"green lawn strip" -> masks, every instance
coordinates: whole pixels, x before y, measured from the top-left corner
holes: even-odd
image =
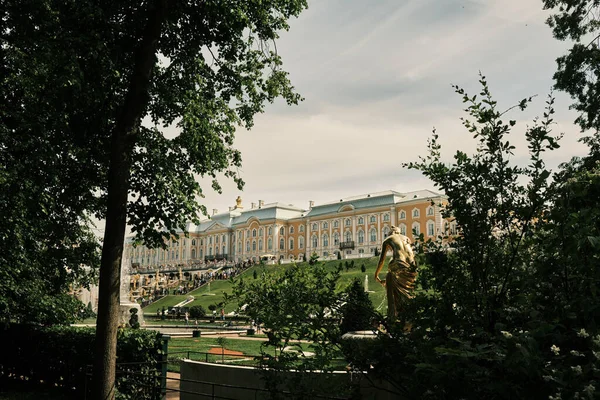
[[[225,349],[241,352],[248,357],[212,355],[205,355],[213,348],[220,348],[216,337],[201,337],[199,338],[172,338],[169,342],[169,363],[168,367],[169,371],[175,372],[179,372],[179,365],[176,359],[188,358],[193,360],[215,362],[220,362],[224,360],[235,365],[247,365],[254,366],[258,363],[252,357],[261,355],[261,345],[263,341],[226,338],[225,345]],[[269,354],[274,354],[271,348],[266,348],[265,351]],[[251,360],[243,360],[248,358]]]
[[[236,356],[207,355],[210,349],[215,348],[220,348],[216,337],[202,337],[198,338],[172,338],[169,342],[169,359],[168,370],[172,372],[179,372],[179,365],[178,360],[189,357],[190,360],[205,361],[217,363],[224,362],[228,364],[234,365],[257,366],[257,361],[253,358],[261,355],[261,345],[266,341],[260,340],[246,340],[242,339],[226,338],[225,345],[225,349],[243,352],[246,357]],[[338,370],[344,370],[347,364],[343,359],[340,352],[339,359],[332,360],[332,365]],[[301,346],[303,351],[311,352],[311,345],[307,343],[295,344],[292,343],[291,346]],[[262,350],[267,354],[274,356],[276,351],[271,347],[263,347]]]

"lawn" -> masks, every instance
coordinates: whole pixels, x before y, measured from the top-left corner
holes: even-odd
[[[232,293],[231,281],[227,280],[211,281],[210,294],[207,285],[193,291],[186,295],[168,295],[143,309],[145,315],[156,315],[157,310],[175,305],[184,300],[190,295],[195,296],[195,300],[187,306],[202,305],[208,313],[208,306],[212,304],[218,304],[224,301],[224,293]],[[385,302],[385,291],[383,287],[374,280],[374,273],[377,265],[378,257],[369,257],[350,260],[347,260],[349,265],[354,260],[354,267],[347,270],[343,267],[340,279],[338,289],[345,288],[354,278],[359,279],[361,283],[364,283],[366,274],[368,276],[370,296],[374,306],[381,312],[385,312],[387,305]],[[259,277],[264,272],[270,274],[285,268],[289,268],[289,264],[285,265],[278,265],[256,266],[250,268],[241,275],[246,279],[252,279],[255,270]],[[332,270],[337,267],[340,263],[345,266],[346,260],[331,260],[324,262],[325,267]],[[236,310],[237,304],[230,303],[225,305],[225,312],[228,313]],[[365,264],[366,272],[361,272],[361,265]],[[386,270],[381,273],[382,279],[387,271]]]
[[[245,365],[256,366],[257,362],[254,360],[254,356],[260,356],[262,340],[249,340],[230,338],[225,338],[225,349],[241,352],[245,356],[211,355],[206,355],[210,350],[215,348],[219,350],[221,349],[216,337],[202,337],[200,338],[172,338],[169,342],[169,360],[168,369],[172,372],[179,372],[179,367],[178,360],[184,358],[188,358],[193,360],[215,362],[225,362],[237,365]],[[273,355],[273,351],[270,347],[266,353]]]

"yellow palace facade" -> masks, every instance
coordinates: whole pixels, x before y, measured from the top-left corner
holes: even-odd
[[[189,223],[186,229],[190,236],[169,241],[167,249],[149,249],[142,245],[134,246],[130,238],[126,244],[126,256],[139,271],[153,271],[160,267],[190,267],[219,262],[240,262],[250,260],[256,261],[263,257],[285,261],[310,257],[314,252],[322,258],[335,257],[340,253],[343,258],[355,258],[373,255],[392,226],[398,226],[404,235],[412,236],[413,229],[418,234],[423,233],[426,239],[435,237],[444,232],[455,233],[456,227],[453,222],[443,220],[439,207],[447,202],[447,196],[427,190],[404,193],[389,191],[356,196],[318,205],[311,201],[307,209],[280,203],[265,203],[261,200],[245,208],[239,196],[235,205],[222,214],[213,209],[213,215],[197,225]]]

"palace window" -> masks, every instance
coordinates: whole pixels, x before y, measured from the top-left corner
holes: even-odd
[[[299,237],[299,249],[303,249],[304,247],[304,237],[300,236],[302,237]]]
[[[304,231],[304,226],[302,225],[300,225],[299,230],[300,233],[303,233]]]
[[[339,241],[340,237],[338,233],[336,231],[333,235],[334,241],[334,245],[337,246],[339,245]]]
[[[196,246],[196,241],[194,238],[192,241],[192,246]]]
[[[383,236],[384,238],[387,237],[390,231],[390,228],[386,225],[383,230]]]
[[[345,232],[345,241],[348,242],[352,241],[352,233],[350,231],[346,231],[348,232]]]
[[[257,247],[255,246],[257,245],[256,241],[253,241],[252,244],[252,251],[255,252]]]
[[[280,239],[279,248],[280,250],[284,250],[285,248],[285,242],[283,238]]]
[[[428,221],[427,226],[427,232],[428,236],[434,236],[435,234],[435,225],[433,221]]]
[[[329,246],[329,239],[328,234],[325,233],[322,238],[323,242],[323,247],[325,247]]]
[[[246,252],[249,252],[250,250],[250,241],[247,241],[246,244]]]
[[[328,222],[323,222],[322,227],[324,229],[328,229]]]
[[[389,222],[390,218],[390,215],[388,214],[384,214],[383,219],[384,222]]]
[[[318,224],[314,223],[312,225],[312,231],[317,231],[318,229]]]
[[[404,220],[402,219],[406,219],[406,213],[403,209],[399,214],[399,219]]]
[[[268,230],[268,235],[272,235],[272,227],[269,227]]]
[[[252,237],[256,237],[257,235],[257,231],[258,230],[254,229],[252,231]]]
[[[259,235],[261,238],[264,234],[264,231],[262,227],[259,229]]]
[[[289,241],[289,250],[293,250],[294,248],[294,242],[293,238],[290,238]]]
[[[273,246],[272,245],[272,240],[273,239],[269,238],[267,244],[267,250],[272,250]]]
[[[376,218],[375,216],[371,216],[370,219],[370,223],[376,223]]]
[[[360,225],[364,224],[364,219],[363,217],[359,217],[358,220],[358,224]]]
[[[339,223],[336,219],[333,223],[333,227],[336,228],[340,227],[339,226]]]
[[[351,225],[351,221],[350,219],[346,219],[345,222],[345,226],[349,226]]]
[[[413,218],[417,218],[420,217],[420,212],[417,208],[413,209],[412,216]]]
[[[285,233],[285,228],[283,227],[281,227],[279,233],[280,235],[284,235]]]
[[[420,224],[417,222],[416,222],[412,224],[412,229],[415,237],[420,235]]]
[[[258,243],[259,249],[259,251],[262,251],[263,249],[263,240],[261,239],[260,238]]]
[[[363,245],[365,237],[364,231],[360,230],[358,232],[358,243]]]
[[[377,241],[377,231],[375,229],[371,229],[370,234],[370,241],[373,242]]]
[[[450,223],[450,234],[452,235],[456,235],[457,233],[457,225],[454,221]]]
[[[433,206],[429,206],[427,209],[427,216],[433,216],[434,214],[434,210]]]
[[[313,235],[312,238],[312,247],[314,248],[318,247],[318,239],[317,235]]]
[[[292,225],[289,229],[289,233],[292,234],[294,233],[294,228]]]

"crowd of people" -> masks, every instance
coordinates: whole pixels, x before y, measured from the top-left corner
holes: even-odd
[[[176,283],[178,275],[174,274],[170,276],[166,274],[161,280],[162,286],[158,286],[152,290],[148,290],[143,288],[140,291],[140,299],[142,308],[165,296],[170,294],[177,295],[184,295],[214,280],[226,280],[238,275],[248,268],[256,264],[258,262],[251,260],[236,263],[214,262],[209,262],[211,266],[216,270],[209,269],[198,273],[190,273],[182,280]],[[171,269],[158,270],[164,272],[179,272],[179,268]],[[169,288],[169,284],[172,279],[175,286]],[[185,272],[189,272],[188,267]]]

